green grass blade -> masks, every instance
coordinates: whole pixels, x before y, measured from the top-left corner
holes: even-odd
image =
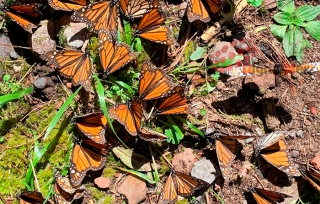
[[[108,124],[110,128],[119,141],[124,145],[124,147],[128,148],[122,140],[120,139],[115,131],[109,116],[105,101],[104,90],[104,88],[100,80],[97,75],[94,74],[94,77],[97,82],[97,88],[98,100],[103,113],[104,113],[105,117],[107,118]]]
[[[121,81],[116,81],[114,82],[126,89],[132,94],[134,94],[135,93],[133,89],[131,88],[132,87],[127,84]]]
[[[182,122],[186,124],[187,124],[190,129],[198,134],[203,137],[205,137],[204,133],[199,129],[196,127],[194,125],[184,118],[180,117],[182,116],[176,115],[175,118],[176,118]]]
[[[132,37],[131,37],[132,35],[130,25],[130,23],[124,20],[123,19],[124,23],[125,39],[127,44],[130,45],[132,41]]]
[[[0,107],[1,107],[6,103],[10,101],[12,101],[20,98],[32,92],[33,91],[33,87],[30,87],[26,89],[16,93],[12,94],[8,94],[6,95],[0,96]]]
[[[145,180],[149,183],[151,184],[155,184],[158,182],[149,179],[146,175],[137,171],[131,170],[126,169],[118,167],[113,167],[115,168],[128,173],[132,174],[141,178]]]
[[[78,93],[82,87],[81,85],[71,96],[70,95],[66,101],[59,110],[53,119],[50,123],[44,137],[44,141],[56,125],[68,107],[74,100],[73,100]]]

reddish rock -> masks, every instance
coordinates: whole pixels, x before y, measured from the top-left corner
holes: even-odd
[[[195,165],[193,164],[199,160],[194,156],[193,151],[191,148],[187,148],[185,151],[177,154],[172,158],[172,164],[174,168],[175,171],[181,172],[186,174],[190,174],[191,171],[193,166]]]
[[[94,178],[94,183],[100,188],[109,188],[110,184],[110,179],[108,178],[103,177],[99,177],[95,179]]]
[[[117,188],[118,193],[125,195],[127,199],[129,204],[136,204],[140,203],[147,198],[147,192],[148,190],[144,181],[139,179],[139,178],[130,175],[125,178],[125,179]]]

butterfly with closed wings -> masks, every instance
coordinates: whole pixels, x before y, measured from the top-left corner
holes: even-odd
[[[67,78],[71,78],[74,86],[82,85],[86,91],[89,91],[91,82],[90,82],[92,74],[92,66],[88,50],[85,53],[77,51],[72,51],[64,50],[62,51],[50,51],[42,55],[42,58],[47,61],[47,65],[52,65],[61,75]]]
[[[68,177],[63,177],[58,170],[55,174],[54,192],[55,194],[54,196],[56,204],[70,204],[75,200],[80,198],[83,197],[85,189],[86,189],[84,185],[79,186],[81,187],[76,188],[72,187],[70,183],[70,181]]]
[[[162,202],[162,203],[167,204],[176,203],[178,196],[178,195],[183,196],[189,196],[193,195],[195,191],[203,187],[202,183],[204,183],[186,174],[179,172],[177,172],[172,169],[170,174],[164,186],[163,192],[161,196]]]
[[[25,191],[27,192],[23,192],[19,195],[18,196],[19,200],[19,204],[51,204],[51,202],[47,201],[45,202],[46,199],[44,199],[42,194],[40,192],[32,191]]]
[[[289,155],[289,153],[285,139],[284,139],[287,132],[281,131],[275,131],[259,139],[255,152],[257,159],[260,156],[266,160],[269,163],[278,169],[291,176],[299,176],[299,171],[294,167],[294,163]]]

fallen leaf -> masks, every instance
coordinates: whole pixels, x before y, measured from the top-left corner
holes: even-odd
[[[94,178],[94,183],[100,188],[109,188],[110,184],[110,179],[108,178],[103,177],[99,177],[95,179]]]
[[[112,149],[113,153],[126,165],[131,168],[138,171],[146,172],[153,171],[153,169],[151,165],[151,160],[146,159],[144,156],[133,152],[132,150],[123,148],[121,147],[116,147]],[[156,166],[159,167],[159,165]]]
[[[318,170],[320,167],[320,155],[316,155],[315,157],[310,160],[310,164],[314,166],[314,168]]]

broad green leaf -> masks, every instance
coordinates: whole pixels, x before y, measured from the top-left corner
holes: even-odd
[[[132,34],[130,26],[130,23],[127,21],[123,20],[124,22],[124,26],[125,36],[126,42],[129,46],[131,44],[132,40]]]
[[[303,43],[304,39],[303,38],[303,34],[300,28],[296,26],[294,26],[294,41],[293,45],[294,49],[294,55],[300,54],[302,51],[303,47]]]
[[[284,25],[288,25],[292,24],[293,18],[294,20],[294,15],[290,13],[286,12],[279,12],[275,14],[274,17],[273,17],[275,21],[279,23]]]
[[[137,171],[132,170],[128,170],[123,168],[117,167],[113,167],[115,168],[128,173],[135,175],[145,180],[149,183],[152,184],[156,184],[156,181],[151,180],[144,174]]]
[[[292,13],[294,12],[295,8],[294,0],[276,0],[278,9],[280,9],[280,10],[285,12]]]
[[[252,6],[255,7],[260,7],[262,3],[263,0],[247,0],[247,3]]]
[[[4,74],[3,81],[4,82],[8,82],[10,79],[10,75],[6,74],[5,76]]]
[[[293,46],[294,36],[293,31],[294,30],[290,29],[285,33],[285,35],[283,39],[283,46],[285,53],[287,57],[293,56]]]
[[[81,85],[72,95],[68,97],[64,104],[63,104],[59,110],[56,114],[52,121],[50,123],[47,129],[43,139],[44,141],[56,125],[60,119],[67,109],[69,105],[73,102],[75,97],[78,93],[82,87]]]
[[[318,21],[312,21],[307,23],[305,29],[312,37],[318,41],[320,41],[320,21],[316,20]]]
[[[171,129],[167,129],[165,130],[165,134],[168,138],[168,140],[167,141],[172,143],[173,144],[179,144],[180,140],[183,139],[184,135],[180,129],[172,119],[170,116],[165,116],[169,122],[170,123],[164,123]]]
[[[11,94],[7,94],[7,95],[0,96],[0,107],[1,107],[6,103],[10,101],[12,101],[20,98],[32,92],[33,91],[33,87],[29,87],[31,88],[28,88],[19,92]]]
[[[195,51],[191,54],[190,59],[191,60],[195,61],[193,60],[198,60],[198,59],[202,58],[203,53],[205,52],[205,48],[201,47],[197,47]]]
[[[315,19],[320,13],[320,6],[315,7],[310,5],[302,5],[304,6],[300,6],[295,12],[295,15],[302,21],[311,21]]]
[[[283,39],[287,28],[287,25],[281,25],[271,24],[269,25],[271,32],[272,32],[274,36],[279,37],[281,39]]]
[[[112,149],[113,153],[126,165],[130,168],[135,170],[145,172],[149,172],[154,170],[151,164],[151,160],[147,159],[145,156],[135,153],[130,149],[126,149],[122,147],[116,147]]]
[[[292,20],[292,23],[293,25],[302,26],[304,23],[301,19],[297,18],[297,16],[294,16]]]

